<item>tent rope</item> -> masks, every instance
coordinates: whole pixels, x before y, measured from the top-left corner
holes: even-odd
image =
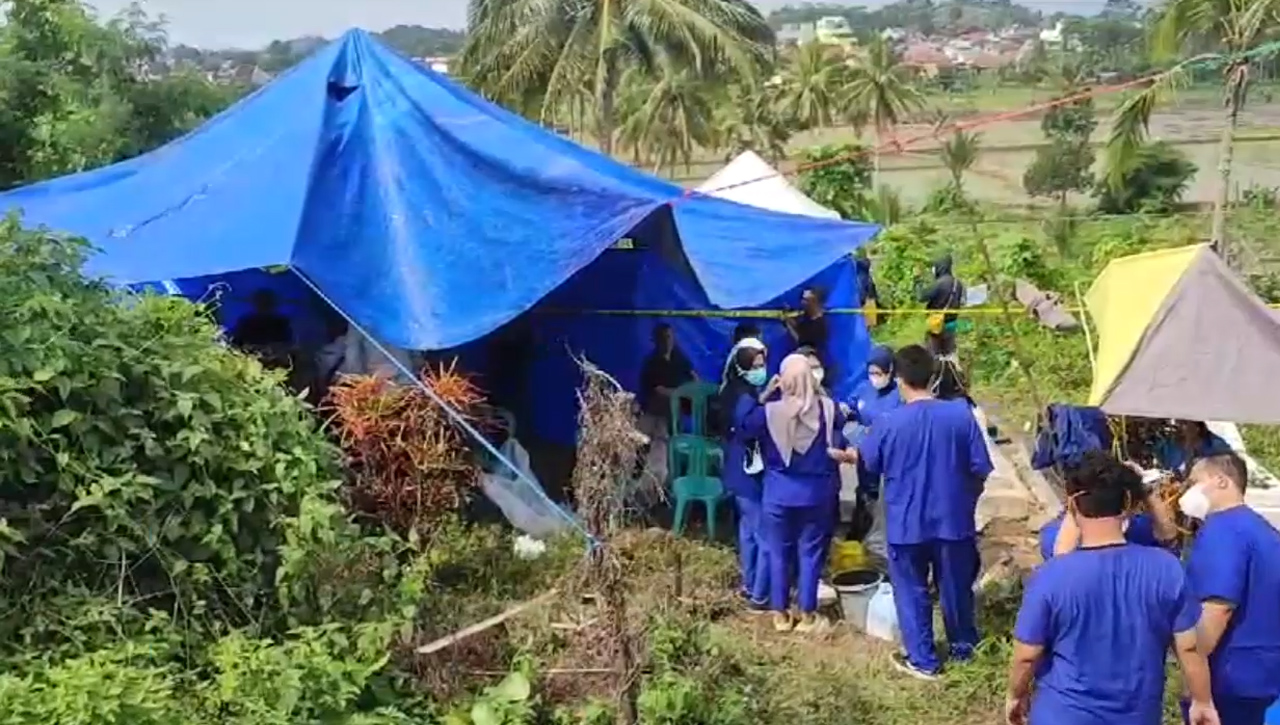
[[[376,338],[333,301],[302,271],[290,265],[290,270],[346,321],[351,328],[365,337],[384,358],[442,409],[450,419],[484,448],[487,452],[513,472],[517,480],[528,487],[560,517],[587,540],[590,548],[595,548],[599,543],[575,517],[553,501],[538,484],[530,479],[478,430],[468,422],[464,416],[440,396],[416,374],[401,362]]]

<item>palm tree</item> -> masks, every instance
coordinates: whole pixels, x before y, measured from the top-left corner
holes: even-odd
[[[851,119],[862,115],[876,131],[874,162],[875,175],[878,182],[880,166],[880,148],[883,135],[902,122],[909,113],[924,108],[924,96],[913,84],[909,69],[899,64],[898,59],[891,46],[882,37],[875,37],[869,45],[864,56],[851,66],[849,80],[845,90],[845,108]]]
[[[616,98],[624,71],[634,67],[653,72],[662,57],[677,66],[705,73],[716,67],[729,67],[746,76],[754,75],[772,51],[772,34],[758,10],[746,0],[469,0],[468,39],[459,58],[464,75],[485,95],[500,100],[535,89],[541,96],[539,120],[553,120],[581,82],[589,82],[593,94],[596,138],[602,152],[611,153],[617,121]]]
[[[715,103],[714,132],[713,146],[725,153],[726,161],[745,151],[753,151],[777,163],[786,157],[786,147],[797,124],[789,115],[779,100],[780,93],[770,85],[739,82],[728,85],[723,94]]]
[[[673,168],[682,161],[686,169],[690,168],[695,149],[713,147],[714,135],[712,98],[705,85],[692,71],[667,68],[656,82],[647,82],[644,77],[633,78],[634,88],[631,98],[634,102],[619,130],[619,142],[633,150],[633,156],[651,163],[655,174]],[[640,76],[641,70],[632,70],[633,75]]]
[[[1161,98],[1188,80],[1190,65],[1211,60],[1221,66],[1224,79],[1225,122],[1219,146],[1219,182],[1215,197],[1211,242],[1231,262],[1226,236],[1226,220],[1234,147],[1234,134],[1246,100],[1251,71],[1255,65],[1254,55],[1261,45],[1275,39],[1280,27],[1280,0],[1167,0],[1155,12],[1149,44],[1155,61],[1161,61],[1210,47],[1216,52],[1198,55],[1177,65],[1141,92],[1126,100],[1117,111],[1107,149],[1109,183],[1118,184],[1146,142],[1149,119]]]
[[[790,58],[782,74],[783,91],[780,100],[781,107],[802,129],[831,127],[834,123],[842,105],[841,92],[847,82],[848,68],[841,54],[830,47],[815,40],[800,46]]]
[[[940,147],[939,155],[944,165],[952,177],[952,183],[957,192],[963,193],[963,175],[976,164],[980,151],[980,134],[958,130]]]

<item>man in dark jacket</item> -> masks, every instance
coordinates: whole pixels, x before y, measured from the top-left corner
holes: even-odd
[[[925,304],[925,308],[932,311],[945,310],[956,310],[963,306],[965,291],[963,284],[956,278],[952,270],[953,263],[951,255],[945,254],[938,258],[933,264],[934,281],[929,285],[919,284],[917,288],[918,300]],[[936,357],[953,356],[956,351],[956,329],[957,313],[947,312],[942,319],[943,324],[940,330],[930,330],[926,336],[926,346]]]

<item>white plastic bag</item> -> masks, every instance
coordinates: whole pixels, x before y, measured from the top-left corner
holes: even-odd
[[[481,487],[486,496],[501,510],[508,521],[516,528],[533,537],[541,539],[547,538],[567,528],[570,515],[551,501],[545,494],[530,468],[528,454],[514,438],[509,438],[499,450],[507,460],[514,464],[523,475],[523,480],[501,463],[496,472],[482,474]]]
[[[870,636],[889,642],[899,641],[900,633],[894,602],[892,586],[886,582],[882,582],[872,596],[868,606],[865,633]]]

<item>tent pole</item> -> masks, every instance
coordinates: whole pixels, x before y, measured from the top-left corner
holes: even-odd
[[[1096,354],[1093,346],[1088,317],[1088,312],[1085,306],[1083,298],[1080,291],[1080,285],[1079,281],[1074,281],[1074,288],[1077,304],[1080,310],[1082,327],[1084,332],[1089,359],[1091,368],[1091,372],[1096,374]]]
[[[514,473],[517,479],[537,493],[540,499],[585,537],[593,548],[599,543],[583,526],[579,521],[549,498],[539,485],[532,481],[504,455],[458,411],[421,380],[420,376],[405,366],[390,353],[383,344],[330,299],[310,278],[291,264],[288,269],[299,277],[316,295],[346,320],[351,329],[364,336],[387,361],[439,406],[453,422],[479,443],[488,453]]]

